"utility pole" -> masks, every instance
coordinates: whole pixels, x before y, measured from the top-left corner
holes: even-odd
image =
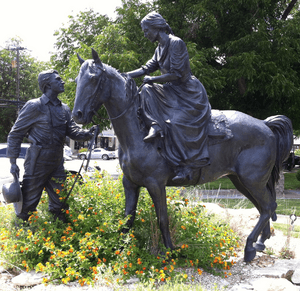
[[[19,110],[20,94],[19,86],[20,70],[19,60],[20,54],[19,50],[24,50],[27,48],[21,47],[16,47],[14,48],[10,48],[7,50],[17,51],[17,58],[16,62],[17,72],[17,88],[16,93],[18,105],[17,106],[17,115],[19,114]],[[15,62],[13,62],[12,65],[13,68],[15,68]]]

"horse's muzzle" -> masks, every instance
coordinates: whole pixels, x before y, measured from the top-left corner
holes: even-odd
[[[73,109],[72,116],[72,117],[76,123],[82,124],[85,123],[83,119],[83,112],[82,114],[81,110],[77,110],[75,113]]]

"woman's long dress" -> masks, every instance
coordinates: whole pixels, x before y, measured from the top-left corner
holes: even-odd
[[[179,38],[169,34],[169,41],[165,47],[158,46],[152,59],[147,62],[143,67],[148,75],[149,74],[159,69],[162,74],[171,73],[178,75],[179,79],[170,83],[162,84],[146,84],[143,88],[141,94],[141,105],[143,114],[146,118],[146,125],[149,127],[154,124],[158,124],[164,132],[164,149],[161,153],[167,160],[170,165],[175,167],[182,166],[189,166],[192,168],[202,167],[209,164],[209,160],[207,136],[207,124],[211,114],[211,108],[205,88],[199,80],[191,74],[188,52],[185,43]]]

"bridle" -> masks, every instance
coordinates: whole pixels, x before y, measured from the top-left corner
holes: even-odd
[[[132,95],[131,100],[129,104],[122,113],[115,117],[104,118],[100,116],[96,110],[93,110],[94,115],[96,115],[98,119],[103,120],[116,120],[120,118],[127,113],[127,112],[131,107],[135,100],[135,99],[132,93]],[[145,85],[145,84],[146,83],[142,83],[142,84],[137,91],[139,95],[140,93],[141,88]],[[100,79],[97,88],[97,93],[98,91],[100,82]],[[92,118],[92,122],[95,124],[96,124],[94,120]],[[127,96],[127,92],[126,90],[126,94]]]

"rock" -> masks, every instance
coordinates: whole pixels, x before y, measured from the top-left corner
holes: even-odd
[[[300,262],[299,262],[296,267],[296,269],[294,273],[291,278],[292,283],[297,284],[295,285],[300,285]]]
[[[298,288],[291,283],[291,282],[287,280],[282,278],[278,279],[265,278],[261,278],[251,282],[252,287],[253,285],[253,291],[298,291]]]
[[[139,278],[133,277],[131,278],[127,280],[126,279],[126,284],[136,284],[140,282]]]
[[[285,278],[289,277],[289,271],[295,271],[299,262],[298,260],[287,260],[280,259],[276,260],[273,266],[257,269],[252,271],[252,275],[258,276],[262,276],[272,278]]]
[[[28,287],[37,285],[42,283],[45,276],[45,274],[39,273],[34,272],[36,271],[32,271],[27,273],[25,272],[20,274],[12,279],[12,283],[16,286]]]

